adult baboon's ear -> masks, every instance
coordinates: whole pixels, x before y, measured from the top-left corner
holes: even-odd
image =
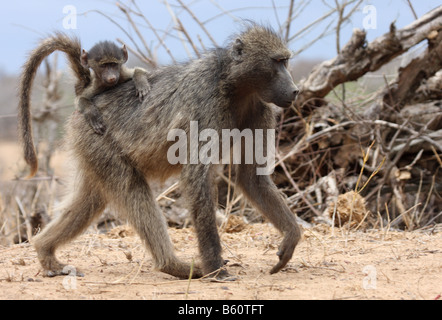
[[[242,60],[244,44],[243,43],[238,37],[235,41],[235,42],[232,49],[232,58],[236,61],[240,61]]]

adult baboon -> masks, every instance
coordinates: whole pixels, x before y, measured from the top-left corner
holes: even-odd
[[[77,236],[109,205],[114,206],[134,227],[152,254],[155,267],[164,272],[181,278],[190,276],[190,265],[179,260],[175,255],[167,230],[166,222],[156,203],[148,182],[154,179],[164,179],[175,173],[181,173],[181,185],[187,200],[198,238],[201,266],[194,269],[194,277],[210,273],[225,265],[221,255],[222,250],[215,220],[214,164],[170,164],[167,158],[168,148],[174,143],[166,140],[169,130],[180,128],[189,133],[189,121],[197,121],[200,129],[212,128],[220,134],[222,129],[270,129],[275,127],[274,114],[270,102],[284,109],[291,106],[298,92],[286,67],[291,54],[280,37],[270,29],[259,25],[252,24],[225,48],[216,49],[195,60],[182,64],[163,67],[147,77],[152,88],[143,103],[134,94],[134,81],[126,82],[94,98],[93,102],[100,109],[109,128],[103,136],[96,135],[82,116],[75,114],[69,119],[67,140],[77,165],[76,178],[73,189],[66,207],[58,218],[51,222],[34,240],[40,261],[49,275],[61,274],[64,266],[55,259],[55,249]],[[301,233],[293,215],[283,200],[269,176],[256,174],[257,164],[235,165],[237,183],[251,204],[261,212],[284,236],[278,252],[279,262],[270,270],[271,274],[280,271],[289,261],[300,238]],[[222,278],[228,275],[226,271],[221,271],[217,276]]]

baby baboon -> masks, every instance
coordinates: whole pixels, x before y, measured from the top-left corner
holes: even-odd
[[[31,167],[31,177],[36,173],[38,166],[36,154],[31,135],[30,94],[32,86],[37,70],[44,58],[57,50],[66,53],[68,60],[76,78],[75,92],[78,100],[79,111],[84,114],[88,122],[95,132],[102,135],[105,131],[105,126],[100,112],[90,99],[97,94],[133,78],[135,84],[137,96],[142,100],[150,88],[145,70],[140,68],[130,69],[123,65],[129,59],[126,47],[119,48],[114,43],[106,41],[96,44],[89,53],[81,49],[81,42],[76,38],[57,32],[52,37],[42,40],[38,47],[32,51],[28,60],[24,66],[20,82],[20,92],[19,115],[22,137],[25,149],[25,160]],[[89,69],[93,70],[92,74]]]
[[[142,100],[147,94],[150,89],[150,86],[147,80],[147,71],[141,68],[130,69],[124,65],[128,59],[128,53],[125,44],[120,48],[110,41],[104,41],[97,44],[87,53],[84,49],[81,55],[81,65],[85,68],[93,70],[91,85],[85,88],[83,93],[77,97],[79,110],[86,118],[86,119],[97,134],[103,135],[106,129],[100,112],[90,99],[96,95],[114,86],[125,82],[128,80],[133,79],[135,85],[137,96]]]
[[[65,208],[33,241],[40,261],[47,274],[54,275],[63,273],[63,265],[55,257],[55,250],[83,232],[108,204],[112,206],[125,217],[135,229],[152,254],[155,267],[163,272],[182,278],[189,277],[191,266],[177,258],[167,231],[167,224],[156,202],[148,181],[155,179],[164,179],[175,173],[180,173],[180,180],[197,233],[201,265],[194,268],[194,277],[213,272],[223,267],[222,249],[215,219],[215,198],[214,181],[216,164],[186,163],[173,165],[168,162],[167,153],[173,142],[166,140],[171,129],[182,129],[189,136],[190,121],[198,121],[199,130],[212,129],[219,133],[224,129],[274,129],[275,118],[271,103],[283,108],[290,108],[297,95],[298,91],[286,67],[291,54],[281,38],[268,28],[252,24],[225,48],[218,48],[195,60],[182,64],[167,66],[148,76],[152,87],[143,103],[133,95],[134,85],[131,80],[92,98],[97,107],[104,106],[102,113],[105,120],[113,129],[103,137],[93,134],[84,118],[74,114],[70,119],[68,125],[67,141],[77,164],[76,179]],[[236,182],[252,205],[262,213],[284,236],[278,252],[279,262],[270,270],[271,274],[280,271],[289,261],[300,238],[301,232],[292,213],[268,175],[257,175],[258,163],[235,165]],[[227,271],[221,270],[216,277],[223,278],[229,275]],[[195,141],[201,146],[203,142]]]

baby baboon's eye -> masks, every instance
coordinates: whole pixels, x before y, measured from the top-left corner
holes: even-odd
[[[100,67],[103,68],[113,68],[117,67],[118,64],[113,62],[107,62],[109,63],[104,63],[100,64]]]

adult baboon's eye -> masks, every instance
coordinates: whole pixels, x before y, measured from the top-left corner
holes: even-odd
[[[287,67],[288,63],[288,59],[284,58],[275,58],[273,59],[276,63],[281,64],[282,64]]]

